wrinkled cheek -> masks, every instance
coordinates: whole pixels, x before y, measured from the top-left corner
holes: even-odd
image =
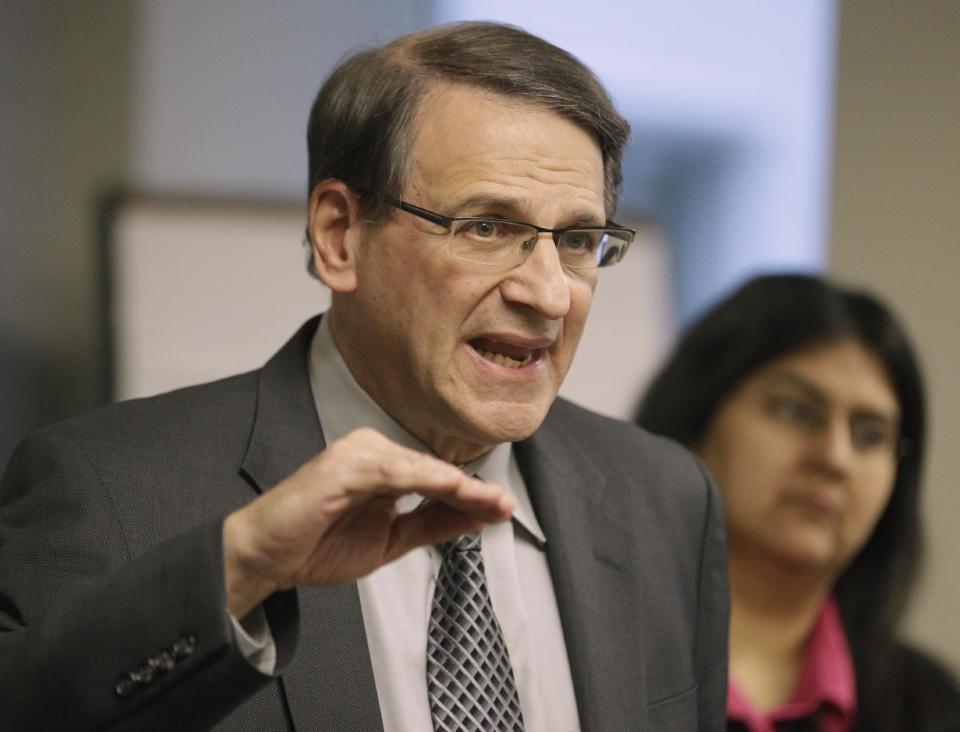
[[[574,361],[584,330],[581,323],[568,319],[564,321],[559,346],[551,356],[553,370],[558,381],[562,381]]]

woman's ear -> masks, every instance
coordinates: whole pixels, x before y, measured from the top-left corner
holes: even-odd
[[[363,224],[359,212],[359,199],[346,184],[336,179],[326,179],[314,187],[309,200],[307,233],[311,244],[314,268],[319,279],[335,293],[351,293],[357,287],[357,248],[362,236]]]

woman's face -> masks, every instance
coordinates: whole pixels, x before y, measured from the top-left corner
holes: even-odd
[[[824,342],[768,362],[746,378],[718,408],[698,449],[724,495],[731,559],[760,551],[792,566],[837,576],[864,544],[889,500],[895,476],[899,430],[899,404],[882,362],[855,339]]]

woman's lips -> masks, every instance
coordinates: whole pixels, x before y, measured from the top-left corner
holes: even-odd
[[[834,520],[840,515],[843,509],[841,497],[836,490],[826,489],[811,489],[811,490],[793,492],[786,497],[789,502],[799,507],[806,512],[825,520]]]

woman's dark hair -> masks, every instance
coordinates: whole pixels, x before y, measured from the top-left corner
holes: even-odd
[[[703,437],[718,406],[752,373],[771,360],[819,343],[854,338],[882,361],[899,402],[901,447],[890,501],[864,546],[837,581],[835,591],[856,667],[861,725],[869,729],[886,729],[897,695],[888,693],[897,648],[896,633],[920,564],[922,548],[919,501],[921,471],[925,441],[925,399],[920,369],[905,331],[888,308],[870,294],[834,285],[818,277],[805,275],[769,275],[752,279],[712,308],[684,333],[669,359],[652,382],[636,414],[636,422],[651,431],[670,436],[693,448]]]

